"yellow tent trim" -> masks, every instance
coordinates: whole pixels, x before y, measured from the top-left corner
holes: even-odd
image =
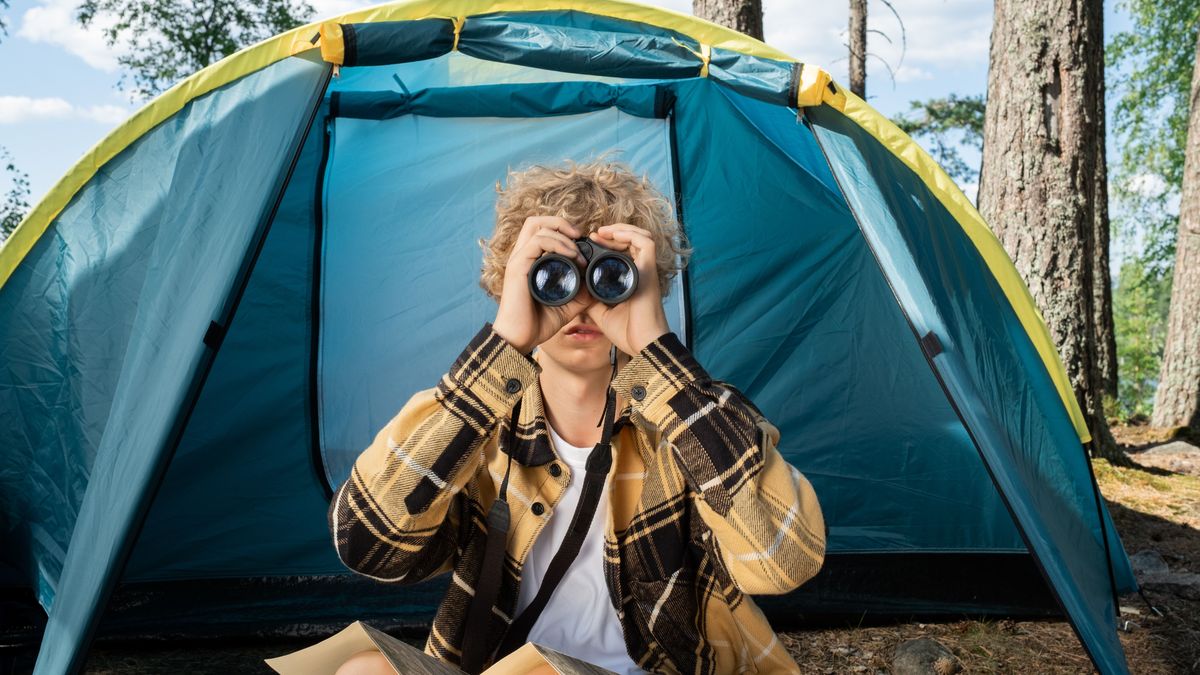
[[[821,68],[810,64],[802,64],[798,79],[796,107],[799,108],[815,106],[826,103],[840,112],[844,110],[846,99],[841,88],[836,86],[831,89],[832,78],[828,72]]]
[[[845,104],[843,113],[875,138],[923,180],[926,186],[958,222],[979,252],[1004,292],[1045,365],[1082,442],[1087,442],[1091,436],[1060,357],[1043,317],[1009,256],[977,210],[935,160],[892,122],[851,92],[844,90]]]
[[[319,26],[319,46],[322,59],[327,62],[339,66],[344,63],[345,51],[344,38],[342,28],[342,24],[336,21],[326,21]]]
[[[43,197],[0,248],[0,289],[60,212],[101,167],[143,135],[184,107],[189,101],[294,54],[308,54],[319,47],[313,41],[325,22],[319,21],[292,30],[246,48],[186,78],[147,104],[95,145]],[[1091,438],[1059,357],[1042,318],[1011,261],[969,201],[932,158],[896,126],[854,95],[845,91],[844,112],[914,171],[964,228],[1004,290],[1049,371],[1082,441]],[[340,24],[442,18],[455,22],[475,14],[511,11],[574,10],[662,27],[691,37],[702,45],[778,61],[795,62],[794,58],[744,34],[686,14],[618,0],[408,0],[358,10],[329,19]],[[814,94],[823,83],[820,70],[804,68],[802,74],[809,85],[802,89]],[[835,106],[842,103],[840,90]]]

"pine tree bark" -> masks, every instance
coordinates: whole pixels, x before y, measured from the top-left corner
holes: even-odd
[[[1047,323],[1093,436],[1093,453],[1123,463],[1128,461],[1112,439],[1102,408],[1103,382],[1099,366],[1095,312],[1097,201],[1097,177],[1102,165],[1103,8],[1101,0],[996,0],[994,10],[979,203],[980,210],[1015,263]]]
[[[1200,40],[1198,38],[1195,63],[1190,90],[1190,109],[1187,135],[1175,263],[1166,342],[1152,420],[1153,425],[1163,427],[1189,427],[1194,437],[1200,437]]]
[[[850,0],[849,7],[849,87],[852,92],[865,100],[866,96],[865,86],[866,74],[867,35],[867,0]]]
[[[733,29],[759,40],[763,40],[763,13],[761,0],[693,0],[693,15]]]
[[[1095,241],[1093,281],[1093,320],[1096,332],[1097,366],[1100,374],[1103,396],[1115,400],[1118,395],[1118,367],[1113,310],[1112,282],[1110,268],[1110,224],[1108,204],[1107,162],[1105,149],[1106,129],[1105,88],[1102,81],[1098,99],[1098,129],[1097,136],[1100,146],[1097,150],[1097,168],[1096,172],[1094,233]]]

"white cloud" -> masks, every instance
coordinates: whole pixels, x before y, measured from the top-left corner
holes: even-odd
[[[1163,178],[1157,174],[1143,173],[1131,177],[1129,181],[1128,188],[1134,193],[1147,198],[1154,198],[1164,193],[1168,188],[1167,184]]]
[[[651,3],[659,7],[686,14],[692,14],[692,0],[660,0],[657,2]]]
[[[61,98],[55,97],[35,98],[23,96],[0,96],[0,124],[16,124],[33,121],[42,121],[50,119],[66,119],[87,120],[111,126],[121,122],[131,114],[130,110],[113,105],[76,106]]]
[[[0,96],[0,123],[9,124],[18,123],[33,119],[58,118],[68,116],[72,111],[72,106],[62,98],[33,98],[18,96]]]
[[[114,125],[122,122],[132,114],[133,110],[114,105],[95,105],[77,110],[80,115],[87,118],[103,124]]]
[[[868,58],[868,79],[890,78],[880,59],[895,71],[897,82],[932,79],[934,72],[987,66],[992,18],[992,3],[984,0],[892,0],[905,29],[903,42],[901,38],[900,22],[882,2],[875,0],[868,3],[868,28],[874,32],[868,33],[868,51],[877,56]],[[764,0],[764,23],[766,42],[800,60],[822,66],[840,80],[845,81],[848,66],[847,49],[848,3],[801,3],[794,0]]]
[[[929,72],[920,68],[907,65],[903,65],[895,72],[895,78],[898,83],[903,83],[924,80],[931,80],[935,77]]]
[[[119,66],[116,52],[106,44],[102,34],[102,26],[94,24],[88,29],[82,28],[75,19],[76,0],[41,0],[41,4],[26,10],[22,16],[20,28],[15,35],[30,41],[55,45],[80,58],[92,67],[105,72],[115,72]]]
[[[314,7],[314,20],[322,20],[372,6],[379,3],[370,0],[366,1],[358,0],[313,0],[309,3]]]
[[[946,69],[965,67],[987,66],[989,58],[990,38],[993,18],[992,3],[978,0],[949,2],[945,0],[909,0],[895,4],[907,30],[907,46],[905,62]],[[877,11],[881,22],[894,27],[890,32],[897,44],[889,46],[895,53],[899,53],[898,25],[894,16]]]

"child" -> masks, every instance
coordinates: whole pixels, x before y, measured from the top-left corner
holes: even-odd
[[[786,593],[816,575],[824,559],[825,525],[812,485],[776,449],[780,432],[738,389],[710,377],[667,324],[662,304],[672,278],[690,255],[667,199],[621,164],[601,161],[511,172],[498,201],[496,229],[486,248],[481,285],[500,304],[495,319],[477,332],[436,387],[416,393],[363,452],[330,507],[330,523],[339,557],[352,569],[385,582],[414,583],[449,570],[452,580],[434,620],[425,652],[472,672],[480,671],[528,639],[620,673],[800,672],[749,595]],[[635,295],[612,307],[595,300],[584,287],[571,302],[554,308],[534,301],[526,277],[533,262],[547,251],[584,262],[573,240],[584,238],[630,255],[639,271]],[[583,538],[568,566],[551,567],[581,498],[589,455],[603,458],[603,488]],[[502,556],[496,566],[485,565],[490,510],[502,486],[511,512]],[[363,652],[345,663],[339,673],[391,672],[379,652]]]

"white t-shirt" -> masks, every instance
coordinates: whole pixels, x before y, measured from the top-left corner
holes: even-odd
[[[587,534],[579,552],[530,631],[528,640],[625,675],[644,675],[645,671],[639,668],[627,653],[621,626],[609,594],[604,575],[603,545],[609,507],[607,484]],[[585,464],[592,447],[571,446],[547,423],[556,451],[571,470],[571,481],[546,525],[534,542],[524,566],[517,607],[518,616],[536,596],[551,560],[561,545],[579,501],[586,473]]]

